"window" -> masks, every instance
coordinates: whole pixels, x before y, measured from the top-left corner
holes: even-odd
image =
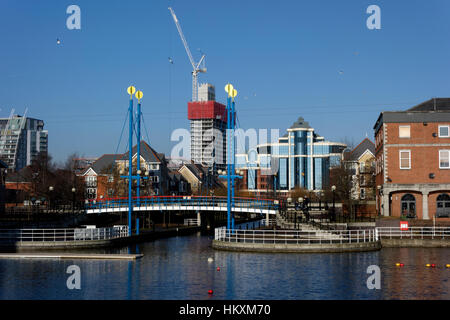
[[[450,133],[449,126],[447,125],[443,126],[439,126],[439,137],[450,137]]]
[[[407,126],[399,126],[399,138],[410,138],[410,127],[409,125]]]
[[[365,199],[365,190],[366,189],[362,188],[360,190],[360,199]]]
[[[450,169],[450,150],[439,150],[439,168],[442,169]]]
[[[400,169],[411,169],[411,154],[410,150],[401,150],[399,151],[400,157]]]

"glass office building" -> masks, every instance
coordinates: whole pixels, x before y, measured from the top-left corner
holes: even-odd
[[[287,133],[278,139],[278,142],[260,145],[250,150],[245,154],[236,154],[236,167],[246,170],[247,178],[247,186],[249,190],[253,190],[258,175],[275,175],[274,183],[276,190],[283,190],[288,191],[297,188],[303,188],[309,190],[322,190],[329,184],[330,174],[330,168],[339,164],[346,145],[341,143],[327,141],[322,137],[315,133],[314,129],[301,116],[291,127],[287,129]]]

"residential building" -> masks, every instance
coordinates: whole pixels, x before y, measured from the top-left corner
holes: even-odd
[[[258,186],[258,176],[269,175],[275,175],[273,182],[277,191],[288,192],[296,188],[302,188],[313,191],[323,190],[329,184],[330,168],[340,163],[342,157],[342,153],[346,146],[346,144],[327,141],[316,133],[314,129],[300,116],[288,130],[287,128],[287,133],[276,142],[272,143],[261,144],[244,154],[236,154],[236,166],[237,168],[246,170],[248,190],[255,190]]]
[[[85,191],[85,199],[90,200],[99,200],[104,198],[108,198],[114,196],[114,191],[112,188],[108,188],[114,177],[114,173],[113,169],[115,162],[124,156],[121,154],[104,154],[91,164],[91,165],[78,175],[84,179]]]
[[[180,172],[176,171],[170,171],[168,172],[169,180],[169,190],[168,190],[170,195],[184,195],[189,194],[190,190],[188,181],[186,180]]]
[[[435,98],[424,102],[405,111],[385,111],[380,114],[374,126],[375,138],[377,200],[378,209],[383,216],[410,217],[426,220],[435,218],[450,217],[450,98]]]
[[[46,154],[48,151],[48,131],[44,129],[44,121],[32,118],[15,115],[8,118],[4,118],[0,119],[0,156],[8,166],[8,168],[17,171],[30,164],[36,158],[38,154],[42,152]]]
[[[184,164],[178,171],[184,178],[188,182],[190,190],[192,193],[200,195],[210,195],[210,190],[222,185],[217,179],[217,177],[212,174],[207,166],[192,162]]]
[[[375,144],[366,137],[361,143],[350,152],[344,154],[344,162],[346,166],[351,172],[353,179],[352,196],[354,200],[375,200]]]
[[[86,199],[91,200],[97,200],[123,195],[128,192],[127,185],[125,179],[120,177],[123,175],[128,175],[129,161],[128,152],[121,154],[106,154],[97,159],[95,162],[78,176],[85,180]],[[140,151],[140,167],[142,179],[140,185],[140,195],[142,196],[167,194],[169,187],[169,177],[165,157],[163,153],[158,153],[145,142],[141,140]],[[137,174],[137,144],[132,149],[133,176]],[[136,192],[136,182],[133,182],[133,191]]]
[[[220,169],[225,169],[226,165],[226,139],[227,115],[226,106],[215,101],[215,91],[214,86],[207,84],[202,84],[199,88],[199,101],[193,102],[188,102],[188,119],[190,120],[191,140],[191,159],[194,163],[203,164],[211,168],[214,174]]]
[[[249,175],[248,169],[239,170],[243,172],[242,179],[236,179],[237,190],[244,191],[249,191],[253,193],[258,195],[262,194],[273,193],[275,190],[276,175],[269,172],[265,172],[265,170],[260,168],[254,168]]]

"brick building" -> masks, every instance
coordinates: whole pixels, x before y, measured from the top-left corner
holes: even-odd
[[[107,154],[103,155],[94,162],[83,172],[77,176],[84,180],[85,190],[85,198],[88,200],[99,200],[112,197],[116,197],[127,192],[128,188],[125,179],[121,179],[120,175],[128,175],[129,157],[127,152],[123,154]],[[144,178],[141,183],[141,196],[148,195],[163,195],[168,193],[169,187],[169,178],[166,160],[164,154],[158,153],[145,142],[141,140],[140,151],[140,169]],[[136,168],[137,162],[137,144],[132,149],[132,160],[133,168]]]
[[[426,220],[436,217],[441,219],[450,217],[450,98],[433,98],[405,111],[391,112],[382,112],[379,117],[374,127],[375,137],[377,204],[378,211],[384,216],[403,216]]]
[[[361,143],[350,152],[344,153],[344,163],[349,168],[352,175],[353,186],[352,187],[352,198],[355,200],[374,200],[375,196],[374,191],[375,158],[375,144],[366,137]]]

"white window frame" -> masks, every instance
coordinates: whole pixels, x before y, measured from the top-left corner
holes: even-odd
[[[439,138],[449,138],[450,136],[450,126],[448,125],[439,125],[438,128],[438,134]],[[447,129],[447,134],[446,136],[442,135],[441,136],[441,132],[440,130],[442,127],[446,127]]]
[[[403,139],[407,139],[411,137],[411,126],[409,125],[400,125],[399,128],[399,138]],[[406,136],[402,137],[400,134],[401,128],[408,128],[409,130],[409,134],[406,138]]]
[[[411,150],[399,150],[399,168],[402,170],[407,170],[411,169]],[[401,158],[402,152],[407,152],[409,154],[408,158],[409,162],[409,166],[407,167],[402,167],[402,156]]]
[[[450,169],[450,150],[439,150],[439,169]],[[447,156],[449,160],[449,166],[447,167],[442,167],[441,164],[441,152],[447,152]]]

